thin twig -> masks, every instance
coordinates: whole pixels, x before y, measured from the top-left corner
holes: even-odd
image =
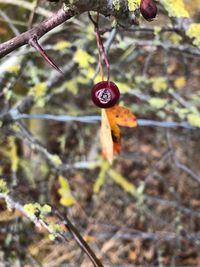
[[[34,3],[34,7],[31,12],[28,23],[28,29],[31,29],[34,17],[39,3],[39,0],[36,0],[32,3]]]
[[[59,10],[49,18],[39,24],[35,27],[28,31],[23,33],[19,36],[15,37],[4,43],[0,44],[0,58],[1,58],[18,48],[24,45],[28,44],[31,39],[35,39],[38,41],[41,37],[54,28],[61,24],[75,15],[75,10],[71,9],[69,9],[66,11],[62,8]]]
[[[190,177],[199,183],[200,183],[200,176],[198,175],[188,167],[179,161],[176,155],[175,150],[172,145],[172,144],[169,131],[167,131],[167,140],[170,151],[171,149],[171,154],[176,167],[188,174]]]
[[[15,27],[12,21],[8,16],[8,15],[1,10],[0,9],[0,14],[3,19],[7,22],[10,28],[13,32],[15,35],[19,35],[20,34],[19,30]]]
[[[21,7],[26,9],[32,11],[34,6],[34,3],[30,3],[26,1],[22,0],[0,0],[0,3],[5,4],[9,4]],[[41,15],[45,17],[48,17],[52,15],[53,13],[43,8],[39,7],[38,7],[35,12],[39,15]]]
[[[103,267],[102,263],[101,262],[96,256],[87,243],[82,237],[79,232],[76,228],[71,222],[67,216],[65,216],[65,219],[63,221],[64,224],[75,240],[79,246],[87,255],[95,267]],[[62,217],[56,212],[60,219],[62,219]]]
[[[165,42],[157,42],[157,43],[153,41],[135,39],[133,43],[133,45],[138,46],[145,46],[156,47],[160,47],[168,51],[173,51],[181,53],[184,53],[194,57],[198,56],[199,58],[200,54],[200,49],[199,49],[196,47],[194,47],[186,45],[175,45]]]

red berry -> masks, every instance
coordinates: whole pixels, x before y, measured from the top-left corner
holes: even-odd
[[[140,6],[140,10],[142,15],[147,21],[151,21],[156,17],[157,13],[157,7],[154,1],[152,0],[141,0]]]
[[[95,105],[101,108],[109,108],[114,106],[118,101],[120,96],[120,92],[116,84],[110,81],[103,81],[98,83],[92,88],[91,93],[91,98]]]

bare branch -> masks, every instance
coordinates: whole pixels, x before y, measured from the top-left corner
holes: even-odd
[[[135,39],[133,43],[134,45],[139,46],[147,46],[156,47],[160,47],[167,51],[173,51],[181,53],[184,53],[192,56],[193,57],[200,56],[200,50],[199,48],[187,45],[175,45],[165,42],[161,42],[155,43],[154,41],[142,40]]]
[[[116,12],[111,3],[113,1],[106,0],[96,1],[92,0],[90,1],[86,1],[80,0],[82,1],[75,1],[74,7],[71,5],[66,8],[66,6],[64,6],[49,18],[44,21],[32,29],[0,45],[0,58],[1,58],[18,48],[30,42],[30,40],[38,40],[44,35],[51,30],[57,26],[61,24],[78,13],[82,13],[86,11],[97,11],[105,15],[114,15],[119,23],[122,19],[124,21],[124,25],[128,27],[132,26],[136,23],[131,16],[131,12],[128,10],[127,6],[126,1],[122,1],[122,7],[120,12]],[[177,31],[184,34],[185,30],[190,24],[192,20],[186,19],[183,21],[176,21],[173,29],[177,32]],[[178,51],[185,52],[194,55],[200,55],[199,49],[195,48],[193,49],[182,47],[181,46],[181,50],[179,47]],[[160,43],[158,46],[160,46],[167,50],[172,49],[177,51],[177,47],[172,46]],[[153,45],[152,43],[148,45]]]
[[[59,10],[49,18],[37,25],[37,26],[26,32],[25,32],[18,36],[13,38],[10,40],[0,45],[0,58],[1,58],[7,55],[11,52],[20,47],[24,45],[29,44],[30,40],[34,39],[38,41],[41,37],[54,28],[61,24],[75,15],[75,11],[72,9],[68,9],[66,12],[63,8]]]
[[[56,211],[54,212],[57,216],[62,222],[58,222],[58,223],[62,223],[65,225],[66,229],[61,232],[54,233],[54,231],[47,221],[46,220],[36,216],[35,214],[33,215],[28,214],[23,205],[19,203],[19,202],[15,200],[9,195],[4,194],[0,193],[0,199],[4,199],[10,209],[15,209],[19,211],[32,222],[34,223],[36,227],[42,228],[46,229],[48,233],[55,235],[61,239],[67,241],[66,236],[67,230],[71,233],[72,236],[79,246],[87,255],[92,263],[93,263],[94,267],[103,267],[103,265],[92,250],[87,243],[83,238],[76,227],[75,227],[67,216],[64,218]]]

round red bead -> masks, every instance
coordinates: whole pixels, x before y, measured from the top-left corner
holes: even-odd
[[[156,17],[157,13],[157,7],[154,1],[152,0],[141,0],[140,6],[140,10],[142,15],[147,21],[151,21]]]
[[[120,92],[116,84],[110,81],[103,81],[98,83],[92,88],[91,93],[91,98],[95,105],[101,108],[109,108],[114,106],[118,101],[120,96]]]

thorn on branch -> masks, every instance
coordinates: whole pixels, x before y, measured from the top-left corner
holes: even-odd
[[[43,49],[38,42],[39,41],[35,38],[31,38],[29,41],[29,44],[38,51],[43,58],[56,70],[61,74],[64,75],[64,73],[62,71],[57,65],[54,61],[54,60],[49,57],[48,55]]]

